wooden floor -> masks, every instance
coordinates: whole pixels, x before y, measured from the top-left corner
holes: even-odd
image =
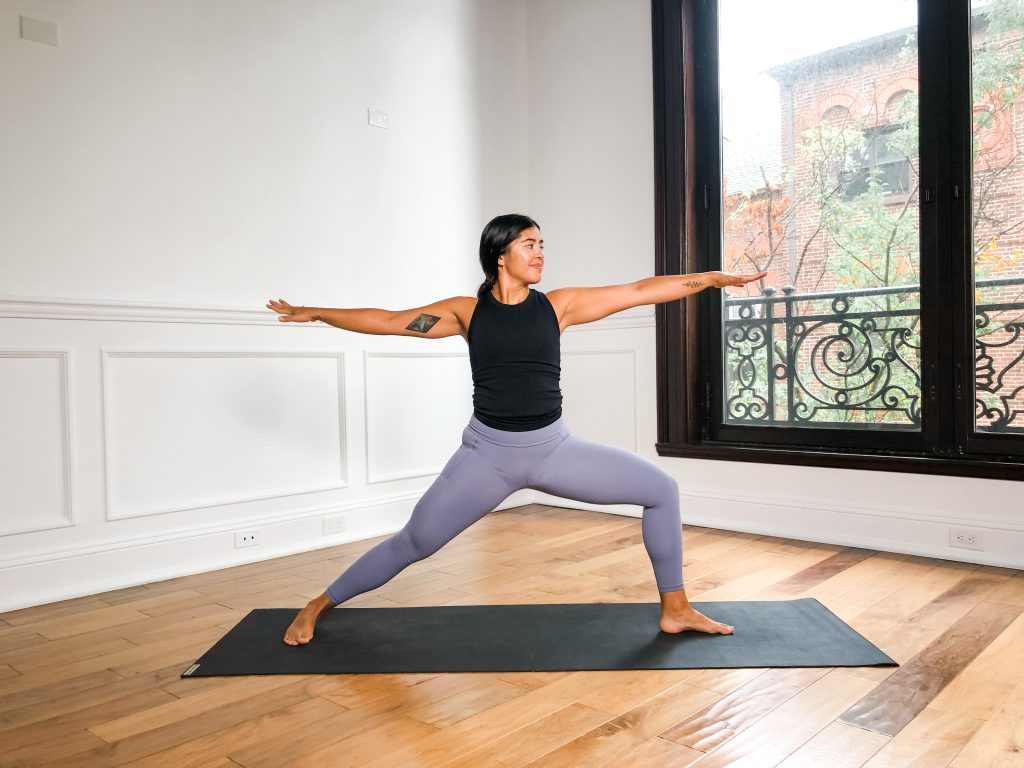
[[[12,612],[0,615],[0,765],[163,766],[473,766],[760,766],[973,768],[1024,764],[1024,573],[1012,570],[686,526],[684,535],[685,577],[691,601],[815,597],[898,661],[902,667],[247,677],[180,679],[179,674],[253,607],[301,606],[378,539]],[[383,587],[346,603],[352,606],[468,605],[488,603],[658,601],[637,518],[530,505],[493,513]]]

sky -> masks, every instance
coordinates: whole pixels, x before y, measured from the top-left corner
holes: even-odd
[[[772,2],[749,0],[719,0],[719,66],[726,175],[730,167],[752,153],[778,157],[780,126],[778,84],[771,77],[758,73],[774,65],[852,43],[888,32],[917,25],[917,0],[858,0],[855,4],[833,0],[776,0]]]

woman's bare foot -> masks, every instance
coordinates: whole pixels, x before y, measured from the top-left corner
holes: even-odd
[[[662,611],[660,626],[665,633],[677,633],[688,630],[692,630],[712,634],[732,634],[734,630],[733,626],[715,621],[691,607],[683,589],[673,592],[660,592]]]
[[[324,593],[309,602],[298,614],[286,631],[283,641],[291,646],[306,644],[312,639],[315,625],[320,616],[335,605]]]

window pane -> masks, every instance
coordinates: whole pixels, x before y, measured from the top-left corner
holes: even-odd
[[[863,0],[837,17],[835,4],[794,0],[756,4],[740,0],[719,0],[723,180],[722,241],[723,269],[732,272],[770,271],[763,283],[727,291],[723,297],[723,381],[726,394],[723,417],[728,424],[919,430],[920,426],[920,365],[917,59],[917,3],[906,0]]]
[[[972,152],[973,159],[972,238],[974,271],[975,333],[975,411],[978,432],[1024,432],[1024,263],[1024,164],[1022,160],[1022,89],[1024,50],[1024,2],[1020,0],[996,0],[972,3],[972,89],[973,111]]]

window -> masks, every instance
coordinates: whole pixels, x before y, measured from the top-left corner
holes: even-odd
[[[739,0],[653,0],[658,274],[769,271],[769,278],[740,290],[711,290],[658,308],[660,454],[1024,479],[1024,68],[1024,0],[950,0],[950,7],[873,0],[837,25],[833,7],[786,0],[758,6]]]
[[[908,128],[901,126],[886,126],[879,128],[868,129],[863,136],[863,144],[853,148],[838,178],[844,199],[849,200],[871,193],[874,184],[887,199],[910,194],[911,159],[890,143],[889,138]]]

